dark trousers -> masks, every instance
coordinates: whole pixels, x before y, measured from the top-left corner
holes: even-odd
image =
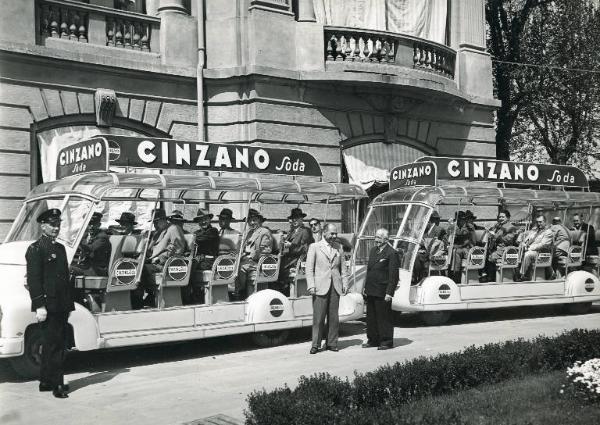
[[[369,343],[373,345],[389,346],[393,346],[393,332],[392,317],[391,302],[386,302],[383,297],[367,296],[367,338]]]
[[[48,383],[54,387],[64,384],[64,370],[63,366],[65,357],[65,350],[67,343],[67,325],[69,313],[65,312],[55,313],[49,311],[46,320],[41,322],[42,336],[42,346],[41,361],[40,382]]]
[[[332,284],[326,295],[317,295],[313,296],[313,314],[312,337],[312,347],[318,349],[323,338],[325,329],[325,320],[327,319],[328,328],[327,331],[327,338],[326,347],[337,347],[339,328],[339,303],[340,295],[337,293]]]

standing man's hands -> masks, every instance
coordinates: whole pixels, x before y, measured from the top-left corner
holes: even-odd
[[[311,295],[316,295],[316,288],[314,287],[310,287],[312,288],[308,288],[308,293]]]
[[[42,322],[46,320],[47,316],[47,311],[46,307],[43,306],[36,309],[36,318],[38,322]]]
[[[388,294],[386,294],[385,297],[385,302],[391,302],[392,300],[392,296]]]

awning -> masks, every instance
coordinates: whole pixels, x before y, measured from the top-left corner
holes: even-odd
[[[389,181],[389,173],[391,169],[397,166],[415,161],[418,158],[427,154],[411,146],[396,143],[390,144],[379,142],[358,145],[348,148],[343,151],[344,162],[349,176],[349,183],[357,184],[366,190],[374,185],[386,185]]]

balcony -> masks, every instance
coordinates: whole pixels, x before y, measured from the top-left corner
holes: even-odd
[[[382,31],[365,30],[342,27],[324,26],[325,66],[334,62],[358,62],[373,65],[372,71],[385,73],[381,65],[389,65],[415,69],[439,75],[454,80],[456,57],[456,52],[449,47],[430,41],[406,35]]]
[[[36,44],[52,47],[59,47],[55,44],[65,41],[88,44],[116,49],[131,50],[143,53],[156,53],[160,51],[158,43],[161,19],[159,18],[133,12],[123,11],[101,6],[66,0],[37,0],[36,5]]]

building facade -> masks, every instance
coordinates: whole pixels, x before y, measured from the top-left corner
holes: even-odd
[[[52,177],[48,160],[59,148],[79,138],[100,133],[139,135],[211,142],[255,144],[303,149],[320,160],[325,180],[358,182],[372,194],[385,189],[386,171],[399,164],[427,155],[495,157],[493,112],[498,105],[492,94],[491,60],[485,49],[484,0],[378,1],[348,0],[5,0],[0,35],[0,237],[5,235],[30,187]],[[328,219],[346,224],[356,219],[339,206]],[[283,208],[270,214],[275,227],[285,227]]]

